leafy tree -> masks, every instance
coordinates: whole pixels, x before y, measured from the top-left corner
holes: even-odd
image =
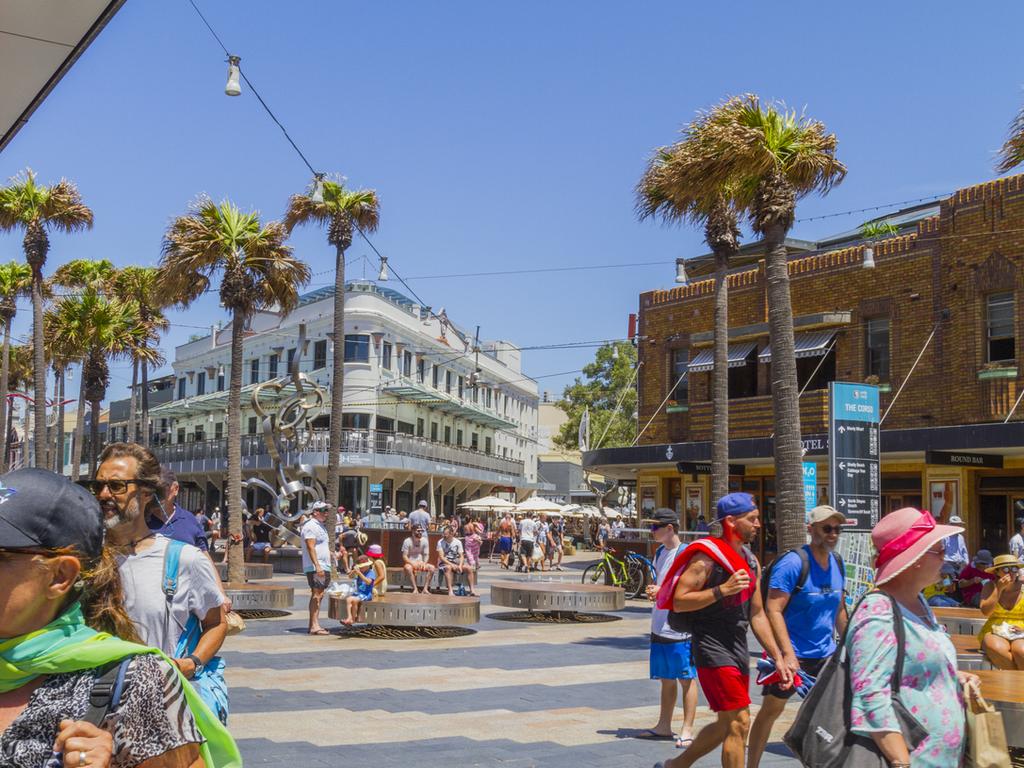
[[[632,444],[636,434],[636,417],[637,397],[634,374],[637,358],[636,348],[630,342],[615,342],[600,346],[593,361],[583,368],[583,378],[577,377],[572,385],[567,386],[557,406],[567,414],[567,420],[553,440],[556,446],[569,450],[577,450],[580,422],[585,412],[589,412],[591,442],[589,448],[628,446]]]

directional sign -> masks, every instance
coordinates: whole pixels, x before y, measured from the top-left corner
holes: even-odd
[[[830,496],[836,509],[845,515],[852,531],[870,531],[879,518],[881,504],[880,497],[879,399],[877,386],[834,382],[830,386],[830,402],[829,459],[831,492]]]

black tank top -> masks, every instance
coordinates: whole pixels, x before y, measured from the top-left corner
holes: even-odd
[[[743,600],[740,593],[727,597],[695,612],[692,622],[693,649],[695,665],[701,667],[713,667],[736,666],[744,675],[749,674],[749,653],[747,642],[750,612],[750,600]],[[731,575],[720,565],[715,562],[704,588],[709,589],[725,583]],[[756,558],[748,548],[743,547],[742,553],[752,572],[752,583],[757,583],[758,569]]]

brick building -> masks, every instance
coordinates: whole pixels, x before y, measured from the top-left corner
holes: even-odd
[[[1018,363],[1024,353],[1024,315],[1018,302],[1024,297],[1024,176],[1012,176],[962,189],[946,199],[880,218],[899,227],[899,234],[867,244],[857,231],[814,242],[787,240],[800,386],[802,435],[808,458],[818,464],[819,498],[827,497],[828,381],[879,383],[883,414],[892,406],[882,424],[882,512],[908,505],[930,508],[938,516],[960,515],[967,523],[968,546],[1005,551],[1015,517],[1024,512],[1024,403],[1005,424],[1024,386]],[[671,506],[693,520],[698,512],[709,513],[710,477],[679,474],[676,461],[709,461],[713,418],[710,392],[713,315],[713,282],[711,256],[685,260],[692,282],[676,288],[642,293],[639,305],[639,426],[644,430],[636,447],[599,450],[584,455],[584,465],[609,476],[636,481],[642,507]],[[774,492],[770,364],[764,260],[758,243],[745,247],[729,275],[730,462],[743,468],[730,485],[755,494],[767,519],[762,549],[767,556],[774,552]],[[926,451],[990,454],[985,459],[927,455]],[[987,466],[963,466],[962,461],[983,462]]]

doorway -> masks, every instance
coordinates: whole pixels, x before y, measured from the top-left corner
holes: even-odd
[[[1024,515],[1024,495],[982,493],[979,497],[979,535],[980,547],[990,550],[995,555],[1008,553],[1008,543],[1013,531],[1013,520],[1018,516]]]

